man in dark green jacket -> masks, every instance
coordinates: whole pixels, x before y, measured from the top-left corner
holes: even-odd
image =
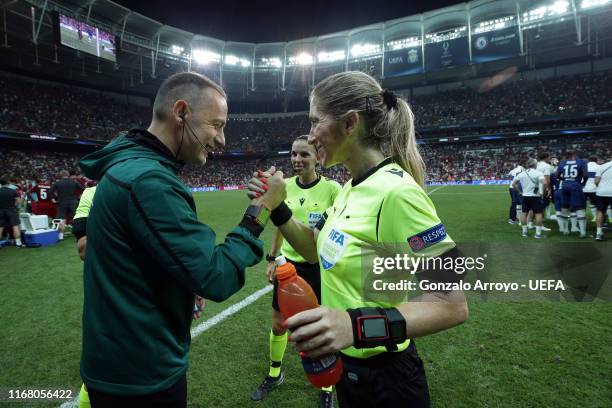
[[[240,224],[229,233],[222,244],[215,245],[215,231],[197,220],[196,209],[191,192],[176,176],[183,163],[204,163],[209,152],[225,144],[223,131],[227,116],[226,95],[220,87],[204,76],[192,73],[181,73],[168,78],[161,86],[155,99],[153,120],[148,130],[133,130],[116,138],[104,148],[83,158],[79,164],[86,176],[99,182],[87,223],[87,246],[84,271],[83,343],[81,374],[89,392],[93,407],[120,406],[128,402],[132,406],[186,407],[186,376],[194,294],[216,301],[225,300],[244,286],[245,268],[260,262],[263,254],[262,243],[258,238],[263,228],[255,217],[245,215]]]

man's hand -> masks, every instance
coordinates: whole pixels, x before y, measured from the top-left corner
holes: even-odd
[[[254,205],[262,205],[271,210],[276,209],[285,199],[287,194],[286,189],[286,184],[284,180],[282,171],[277,171],[273,165],[267,172],[260,172],[254,173],[254,177],[249,181],[248,188],[248,196],[252,199],[251,204]]]

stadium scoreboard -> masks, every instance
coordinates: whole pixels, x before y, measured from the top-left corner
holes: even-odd
[[[113,62],[117,62],[117,43],[115,35],[90,24],[57,12],[54,15],[54,25],[56,41],[59,45],[63,45],[98,57]]]

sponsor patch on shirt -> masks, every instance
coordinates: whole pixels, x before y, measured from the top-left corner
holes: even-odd
[[[411,249],[415,252],[420,251],[435,244],[444,240],[447,236],[447,234],[444,225],[441,223],[435,226],[424,231],[418,234],[412,236],[407,239],[407,241]]]
[[[348,244],[349,236],[338,229],[332,228],[328,234],[319,252],[319,258],[324,269],[328,270],[334,266],[342,256]]]
[[[314,229],[319,221],[322,217],[323,215],[320,213],[316,213],[312,212],[308,214],[308,226],[310,229]]]

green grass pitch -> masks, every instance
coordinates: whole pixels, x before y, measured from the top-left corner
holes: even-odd
[[[612,389],[610,371],[612,364],[612,305],[604,302],[574,303],[499,303],[471,302],[469,321],[461,326],[442,333],[417,340],[418,349],[425,363],[434,407],[612,407]],[[0,310],[0,390],[51,387],[76,389],[80,387],[79,366],[81,335],[82,289],[82,264],[77,255],[73,238],[69,237],[53,247],[33,249],[0,248],[0,296],[2,303]],[[195,407],[312,407],[318,405],[318,394],[306,380],[293,347],[289,345],[284,362],[287,382],[261,403],[253,403],[249,396],[267,373],[271,294],[269,293],[193,340],[188,375],[189,405]],[[431,196],[451,236],[458,241],[520,241],[519,227],[506,224],[509,197],[505,186],[453,186],[436,189]],[[219,242],[239,220],[247,204],[245,192],[196,193],[199,217],[217,232]],[[245,287],[227,301],[219,304],[208,302],[201,322],[265,286],[264,262],[248,270]],[[4,400],[0,405],[58,407],[59,403],[9,403]],[[549,239],[554,242],[578,240],[551,233]],[[268,250],[272,228],[268,228],[263,235]]]

